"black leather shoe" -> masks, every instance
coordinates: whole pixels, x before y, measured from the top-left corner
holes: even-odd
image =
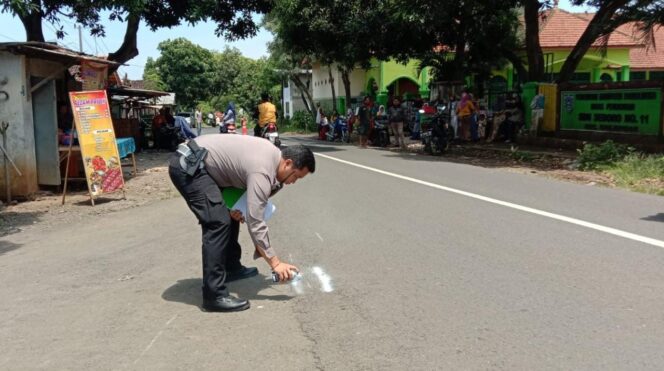
[[[250,304],[248,300],[233,297],[229,295],[225,297],[220,297],[216,299],[212,300],[208,300],[204,299],[203,305],[203,309],[209,312],[229,312],[240,311],[245,310],[250,308]]]
[[[252,277],[258,275],[258,269],[254,267],[248,267],[242,266],[239,270],[231,271],[227,272],[225,281],[226,283],[235,281]]]

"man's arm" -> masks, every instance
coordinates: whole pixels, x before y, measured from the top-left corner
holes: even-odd
[[[251,237],[256,247],[258,254],[264,258],[273,271],[279,275],[280,281],[285,281],[293,278],[292,270],[299,272],[298,268],[290,264],[281,261],[277,256],[275,251],[271,246],[268,233],[268,227],[264,220],[264,214],[271,188],[270,180],[263,174],[250,174],[247,181],[247,214],[245,217]]]

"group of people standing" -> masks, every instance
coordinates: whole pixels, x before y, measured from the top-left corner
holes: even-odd
[[[464,91],[460,97],[455,96],[451,96],[445,105],[449,105],[449,112],[450,124],[454,130],[456,139],[461,142],[476,142],[482,139],[486,139],[492,141],[496,136],[500,136],[507,142],[514,142],[516,138],[517,133],[523,124],[523,115],[521,97],[515,92],[509,92],[505,98],[504,105],[500,110],[494,110],[492,123],[488,121],[488,114],[485,108],[481,106],[471,93]],[[485,130],[487,125],[493,125],[490,131]]]
[[[406,122],[406,117],[404,109],[399,98],[393,98],[387,110],[383,104],[377,107],[369,96],[365,96],[361,105],[354,111],[349,108],[346,113],[350,132],[356,127],[359,138],[359,147],[364,148],[375,141],[375,125],[377,122],[387,126],[391,129],[395,142],[390,144],[395,147],[406,148],[404,132],[404,125]],[[316,114],[316,123],[318,127],[319,139],[325,140],[327,131],[330,130],[330,124],[340,118],[335,109],[329,120],[318,103]]]

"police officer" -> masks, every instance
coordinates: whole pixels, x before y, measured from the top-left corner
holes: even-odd
[[[255,248],[254,258],[263,257],[282,282],[291,280],[299,270],[296,266],[280,260],[270,242],[267,225],[263,219],[268,199],[286,184],[293,184],[298,180],[315,171],[315,159],[312,151],[303,146],[289,146],[281,150],[268,141],[250,136],[212,134],[201,136],[182,145],[170,160],[169,169],[170,178],[198,220],[202,228],[203,292],[203,308],[208,311],[238,311],[250,308],[249,301],[231,296],[224,283],[246,278],[257,275],[257,269],[244,267],[240,263],[239,245],[231,214],[223,200],[220,188],[229,187],[246,189],[247,201],[247,214],[236,218],[245,221]]]

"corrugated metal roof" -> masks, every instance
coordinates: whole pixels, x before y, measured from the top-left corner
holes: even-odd
[[[69,63],[82,60],[88,60],[93,62],[115,66],[121,65],[120,63],[82,53],[53,44],[49,43],[33,42],[10,42],[6,43],[0,43],[0,51],[7,51],[16,54],[18,54],[45,59],[59,61],[65,63]]]

